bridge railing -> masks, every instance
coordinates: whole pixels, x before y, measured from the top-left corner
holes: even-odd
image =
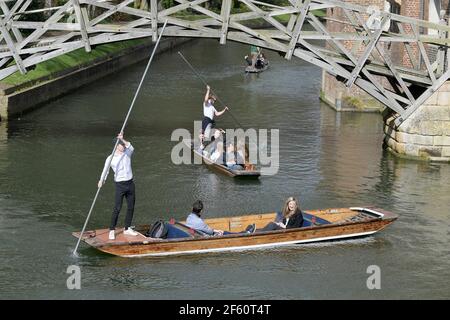
[[[241,10],[235,11],[232,7],[232,0],[222,0],[220,7],[212,7],[208,0],[173,0],[173,5],[166,8],[155,0],[141,0],[140,7],[134,8],[135,0],[77,0],[59,1],[62,5],[48,8],[36,6],[37,1],[25,0],[0,0],[0,80],[16,72],[26,73],[31,66],[81,48],[89,52],[94,45],[105,43],[145,37],[157,39],[162,23],[168,20],[165,36],[208,38],[217,38],[223,45],[228,40],[255,45],[277,51],[289,60],[293,56],[303,59],[324,69],[349,86],[357,85],[398,114],[397,124],[409,116],[435,92],[450,76],[447,50],[450,44],[449,36],[450,28],[444,20],[437,24],[391,13],[375,7],[366,7],[336,0],[289,0],[281,5],[252,0],[239,0]],[[326,10],[327,17],[317,17],[317,10]]]

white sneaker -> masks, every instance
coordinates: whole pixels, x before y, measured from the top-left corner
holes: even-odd
[[[115,230],[110,230],[109,235],[109,240],[115,240]]]
[[[123,233],[125,234],[123,235],[136,236],[139,234],[137,232],[130,228],[126,229]]]

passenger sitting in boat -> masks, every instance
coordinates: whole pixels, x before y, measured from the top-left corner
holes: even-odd
[[[215,148],[214,152],[211,154],[210,159],[212,162],[217,163],[223,163],[223,143],[222,141],[218,141]]]
[[[257,229],[256,232],[261,231],[283,230],[284,229],[298,228],[302,227],[303,223],[303,215],[300,208],[298,201],[293,197],[289,197],[286,201],[283,207],[281,212],[278,212],[275,221],[271,222],[261,229]]]
[[[211,142],[207,147],[209,154],[213,154],[215,152],[217,145],[218,142],[223,140],[222,130],[213,129],[214,131],[213,136],[211,139],[212,142]]]
[[[249,155],[248,148],[245,144],[245,141],[243,140],[239,140],[237,143],[237,154],[236,152],[237,160],[237,164],[239,164],[245,167],[246,167],[246,165],[249,161]]]
[[[256,62],[255,67],[258,69],[260,69],[264,67],[264,60],[261,58],[259,56]]]
[[[236,234],[221,230],[213,229],[206,224],[201,217],[201,213],[203,209],[203,204],[201,200],[197,200],[193,205],[192,213],[189,214],[186,220],[186,226],[201,232],[207,235],[219,235]],[[255,230],[255,224],[248,226],[246,230],[240,233],[253,233]]]
[[[244,160],[237,156],[237,152],[235,150],[234,145],[230,143],[227,148],[226,159],[226,163],[227,167],[233,170],[242,170],[244,169],[243,165],[239,164],[240,163],[244,163]]]

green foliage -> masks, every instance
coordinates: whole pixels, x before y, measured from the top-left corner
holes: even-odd
[[[166,9],[171,7],[174,6],[175,1],[173,0],[161,0],[161,2],[162,6]]]

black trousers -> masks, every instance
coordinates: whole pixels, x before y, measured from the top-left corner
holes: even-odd
[[[110,230],[114,230],[117,224],[119,214],[121,210],[123,202],[123,198],[125,197],[127,202],[127,212],[125,220],[125,229],[130,227],[132,220],[134,212],[135,198],[135,186],[133,180],[128,180],[130,181],[115,182],[116,189],[115,194],[115,204],[112,215],[111,220]]]
[[[202,134],[204,134],[206,129],[209,124],[211,124],[211,129],[215,127],[215,121],[211,119],[208,117],[204,116],[203,120],[202,121]]]
[[[264,227],[265,228],[259,229],[257,230],[260,231],[269,231],[278,230],[282,230],[283,228],[276,224],[277,223],[271,222]]]

